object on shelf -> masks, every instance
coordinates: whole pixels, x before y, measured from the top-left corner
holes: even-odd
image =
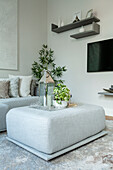
[[[80,21],[77,15],[75,19],[73,22],[74,23]]]
[[[111,93],[113,93],[113,90],[107,89],[105,89],[103,88],[104,91]]]
[[[91,9],[87,12],[86,17],[87,18],[93,17],[93,9]]]
[[[77,22],[81,20],[81,11],[77,12],[76,12],[73,17],[73,23]]]
[[[107,89],[103,88],[104,91],[107,91],[105,92],[98,92],[98,94],[101,94],[109,96],[113,96],[113,85],[111,85],[111,88]]]
[[[113,85],[110,85],[112,86],[108,89],[104,89],[106,88],[102,89],[110,93],[113,93]]]
[[[85,30],[83,25],[79,30],[79,32],[84,32]]]
[[[58,28],[64,26],[64,24],[63,20],[59,19],[58,22]]]
[[[98,34],[100,33],[100,25],[97,24],[93,22],[92,27],[92,29],[91,30],[78,33],[71,35],[69,36],[76,39],[77,39],[86,37]]]
[[[64,26],[64,22],[62,20],[61,23],[61,27]]]
[[[58,23],[58,27],[61,27],[61,20],[59,18]]]
[[[113,91],[113,88],[110,88],[108,89]]]
[[[58,26],[54,24],[51,25],[51,30],[56,33],[60,33],[70,30],[81,27],[82,26],[88,25],[93,23],[94,22],[99,22],[100,20],[96,17],[95,16],[93,17],[84,19],[80,21],[73,23],[65,25],[62,27],[58,28]]]

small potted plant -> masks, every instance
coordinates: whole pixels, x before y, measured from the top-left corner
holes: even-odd
[[[60,83],[58,84],[57,85],[54,89],[53,94],[54,92],[54,99],[53,104],[55,107],[62,108],[66,107],[70,99],[70,90],[66,87],[67,86],[61,83]]]

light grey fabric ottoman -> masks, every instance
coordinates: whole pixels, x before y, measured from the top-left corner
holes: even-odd
[[[64,110],[52,111],[45,111],[32,108],[28,107],[24,107],[11,109],[8,113],[6,118],[7,126],[8,139],[13,142],[33,153],[37,155],[46,160],[49,160],[66,152],[82,145],[102,136],[106,134],[107,133],[102,130],[105,128],[105,114],[103,108],[98,106],[90,105],[81,105],[76,107],[63,109]]]

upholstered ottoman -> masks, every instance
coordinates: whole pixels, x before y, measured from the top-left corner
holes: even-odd
[[[76,148],[89,142],[106,134],[106,132],[102,130],[105,128],[105,114],[103,108],[98,106],[90,105],[81,105],[76,107],[68,108],[62,110],[52,111],[39,110],[34,108],[27,107],[15,108],[11,110],[8,112],[6,120],[7,124],[7,130],[8,140],[9,140],[24,148],[33,153],[46,160],[49,160],[62,154]]]
[[[0,132],[6,130],[6,113],[7,113],[9,109],[8,105],[4,104],[0,104]]]

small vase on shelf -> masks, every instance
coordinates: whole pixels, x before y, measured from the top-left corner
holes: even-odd
[[[59,18],[58,23],[58,27],[61,27],[61,20]]]
[[[79,30],[80,33],[84,32],[85,30],[83,25]]]
[[[61,23],[61,27],[64,26],[64,22],[62,20]]]

